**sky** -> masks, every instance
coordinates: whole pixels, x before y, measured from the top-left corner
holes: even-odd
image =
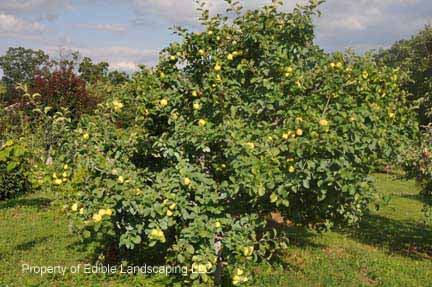
[[[41,49],[54,57],[58,57],[61,51],[79,51],[82,56],[88,56],[97,62],[108,61],[111,68],[131,72],[137,69],[139,64],[152,66],[157,62],[158,51],[176,39],[168,28],[174,25],[186,26],[198,30],[194,0],[0,0],[0,55],[5,53],[8,47],[20,46],[35,49]],[[387,48],[397,40],[409,37],[421,29],[427,24],[432,24],[432,0],[328,0],[320,8],[323,14],[320,18],[315,19],[316,27],[316,43],[328,51],[344,50],[350,47],[360,54],[371,49]],[[226,7],[223,0],[208,0],[208,6],[212,12],[223,12]],[[245,9],[256,8],[270,2],[270,0],[242,0]],[[305,0],[284,0],[286,9],[291,9]]]

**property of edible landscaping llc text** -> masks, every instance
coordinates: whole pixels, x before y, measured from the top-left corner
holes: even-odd
[[[82,274],[148,274],[163,274],[167,275],[172,274],[188,275],[188,268],[185,266],[154,266],[144,265],[140,266],[106,265],[79,264],[70,266],[34,266],[27,264],[22,264],[22,273],[35,274],[42,276],[52,274],[59,274],[64,276],[68,273],[75,274],[81,273]]]

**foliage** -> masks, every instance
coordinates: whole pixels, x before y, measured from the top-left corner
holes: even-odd
[[[41,50],[34,50],[21,47],[10,47],[4,56],[0,56],[0,67],[3,71],[3,76],[2,80],[8,89],[7,98],[4,100],[13,101],[19,94],[15,92],[15,86],[19,83],[31,85],[33,83],[35,74],[44,74],[48,73],[52,63],[50,60],[48,55]]]
[[[394,159],[418,130],[400,83],[404,75],[397,70],[377,66],[370,58],[339,54],[329,55],[314,45],[312,18],[320,1],[310,1],[309,5],[295,9],[292,13],[282,12],[276,3],[258,10],[242,13],[236,3],[230,7],[238,15],[232,21],[222,16],[209,17],[209,11],[201,8],[204,32],[193,33],[179,27],[176,31],[184,41],[173,44],[162,52],[160,62],[155,71],[143,70],[128,83],[113,91],[114,97],[103,103],[92,117],[84,116],[68,142],[63,145],[68,153],[58,155],[50,182],[53,189],[63,192],[76,230],[85,241],[101,247],[104,253],[100,260],[163,260],[174,265],[184,265],[195,272],[180,278],[186,282],[213,284],[220,272],[235,285],[241,285],[251,279],[247,268],[253,261],[268,260],[277,252],[287,247],[287,237],[269,218],[271,213],[279,212],[283,219],[320,230],[340,225],[357,223],[366,210],[375,189],[369,177],[378,159]]]
[[[100,81],[111,83],[113,85],[119,85],[124,83],[128,81],[129,77],[127,73],[118,71],[109,71],[109,64],[106,62],[100,62],[95,65],[89,57],[85,57],[79,65],[79,69],[80,77],[90,84],[95,84]]]
[[[126,72],[122,71],[112,71],[108,73],[108,79],[111,84],[115,85],[119,85],[125,83],[129,81],[129,76]]]
[[[31,174],[29,161],[29,152],[25,146],[18,144],[11,140],[1,143],[0,150],[0,200],[5,200],[5,199],[21,195],[30,190],[31,186],[30,175]]]
[[[4,97],[6,96],[7,90],[6,86],[2,83],[0,81],[0,119],[3,119],[1,120],[0,121],[0,133],[4,133],[3,132],[5,128],[5,124],[6,124],[4,120],[5,115],[5,111],[3,106],[4,104]]]
[[[32,91],[42,95],[41,100],[43,104],[50,107],[55,111],[59,111],[63,107],[67,107],[73,116],[73,120],[77,120],[83,113],[91,113],[99,101],[99,99],[90,97],[87,92],[86,87],[86,82],[73,72],[72,67],[66,66],[58,69],[47,75],[36,75],[34,87]]]
[[[5,84],[0,82],[0,103],[3,103],[3,99],[7,92],[7,89]]]
[[[415,178],[418,182],[421,187],[421,195],[425,203],[424,209],[426,216],[430,219],[432,219],[432,124],[426,126],[421,139],[420,145],[416,145],[409,149],[406,154],[405,165],[405,169],[407,172],[406,176],[409,178]]]
[[[432,26],[427,26],[417,34],[406,40],[402,40],[394,44],[390,49],[382,51],[377,55],[377,59],[387,66],[394,67],[399,67],[410,74],[410,81],[406,81],[404,85],[408,91],[412,94],[412,101],[420,101],[419,117],[421,124],[426,125],[432,121],[432,40]]]
[[[407,150],[406,157],[404,164],[407,171],[407,177],[412,178],[417,178],[422,188],[422,194],[426,202],[425,209],[426,213],[431,217],[432,211],[428,206],[432,206],[432,161],[430,153],[432,148],[432,139],[430,122],[432,122],[432,40],[432,26],[426,26],[422,31],[407,40],[402,40],[393,45],[390,49],[381,52],[376,58],[386,65],[399,68],[409,73],[410,80],[403,83],[406,88],[412,95],[411,100],[419,102],[419,118],[423,134],[420,143],[413,146]]]
[[[86,57],[81,61],[79,65],[79,69],[80,77],[89,83],[94,83],[106,77],[107,77],[109,64],[106,62],[101,62],[97,64],[93,64],[93,62],[90,58]]]
[[[16,89],[22,92],[23,102],[27,103],[24,109],[8,111],[4,109],[0,109],[2,119],[0,128],[2,132],[2,137],[5,138],[19,139],[20,143],[28,147],[30,151],[31,156],[28,160],[34,163],[35,165],[43,163],[51,164],[52,157],[59,153],[64,152],[62,148],[64,141],[68,138],[72,123],[69,112],[66,108],[62,108],[58,111],[54,111],[51,107],[45,105],[40,101],[41,95],[37,93],[31,94],[27,85],[19,85]],[[43,176],[43,164],[41,167],[34,170],[34,174],[37,179],[37,185],[42,185],[41,181]]]

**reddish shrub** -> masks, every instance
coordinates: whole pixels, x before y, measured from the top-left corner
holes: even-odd
[[[58,110],[62,107],[68,108],[70,111],[74,119],[78,119],[82,114],[91,112],[96,106],[99,101],[99,99],[92,97],[87,93],[86,86],[86,82],[74,73],[73,69],[69,67],[62,67],[46,76],[42,75],[36,75],[34,85],[32,92],[36,92],[42,94],[42,101],[47,105],[51,107],[55,110]]]

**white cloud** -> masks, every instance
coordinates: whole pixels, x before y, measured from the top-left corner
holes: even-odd
[[[73,26],[79,29],[94,30],[100,31],[117,32],[123,32],[127,30],[127,26],[126,25],[118,24],[76,24]]]
[[[60,13],[67,11],[72,9],[71,0],[0,0],[0,12],[24,18],[32,21],[39,22],[46,21],[51,22],[56,20],[60,17]]]
[[[432,11],[432,1],[428,0],[368,0],[346,1],[342,4],[340,0],[328,0],[321,8],[323,16],[316,20],[317,32],[317,43],[330,50],[338,50],[350,47],[360,52],[381,47],[387,47],[396,41],[400,39],[408,37],[420,29],[431,19]]]
[[[0,10],[9,12],[14,14],[19,13],[32,13],[43,12],[44,14],[51,11],[62,9],[69,9],[72,7],[69,0],[0,0]]]
[[[0,33],[5,33],[38,32],[45,31],[46,27],[42,24],[37,22],[33,22],[25,20],[13,15],[7,14],[0,12]]]
[[[84,47],[72,45],[64,45],[60,47],[56,46],[47,46],[44,50],[54,57],[57,57],[61,52],[66,55],[70,52],[77,51],[83,56],[90,57],[94,62],[107,61],[110,65],[110,69],[116,69],[128,71],[136,71],[139,65],[143,64],[148,66],[152,66],[156,64],[158,52],[157,50],[140,49],[136,49],[124,46],[98,47]]]
[[[196,21],[199,16],[198,7],[194,0],[162,0],[158,1],[148,0],[131,0],[138,18],[135,22],[137,23],[146,22],[149,15],[153,15],[160,19],[164,19],[172,24],[187,24],[196,23]],[[209,9],[211,14],[224,13],[228,7],[228,4],[223,0],[212,0],[206,2],[205,8]],[[245,9],[252,9],[267,4],[271,4],[271,0],[244,0],[240,2]],[[288,8],[293,8],[297,2],[304,2],[304,0],[290,0],[286,2]]]
[[[349,16],[351,17],[347,17],[340,19],[333,19],[329,21],[326,23],[327,27],[325,28],[336,29],[341,29],[339,28],[350,30],[363,30],[366,28],[366,24],[358,17],[354,16]]]
[[[77,50],[81,51],[84,55],[94,56],[102,58],[108,56],[119,58],[117,57],[123,57],[123,56],[136,58],[152,56],[157,55],[157,50],[145,50],[147,49],[142,50],[124,46],[99,47],[84,47],[70,44],[66,43],[63,43],[62,47],[58,47],[54,46],[47,47],[48,50],[52,52],[59,50],[60,48],[70,50]]]
[[[88,52],[96,54],[103,55],[101,56],[111,55],[115,57],[120,57],[124,56],[136,58],[143,58],[151,56],[155,56],[159,53],[158,52],[157,50],[142,50],[124,46],[111,46],[113,47],[87,49]]]
[[[186,0],[164,0],[160,1],[144,0],[133,0],[133,4],[138,15],[148,15],[150,14],[155,16],[160,17],[171,22],[180,23],[185,23],[193,22],[196,18],[198,14],[196,12],[196,6],[194,5],[194,1]],[[211,7],[219,9],[221,4],[221,0],[216,0],[211,2]]]
[[[133,71],[131,72],[135,71],[139,69],[138,64],[135,63],[130,61],[121,61],[119,62],[114,62],[110,63],[110,68],[114,70],[118,70]]]

